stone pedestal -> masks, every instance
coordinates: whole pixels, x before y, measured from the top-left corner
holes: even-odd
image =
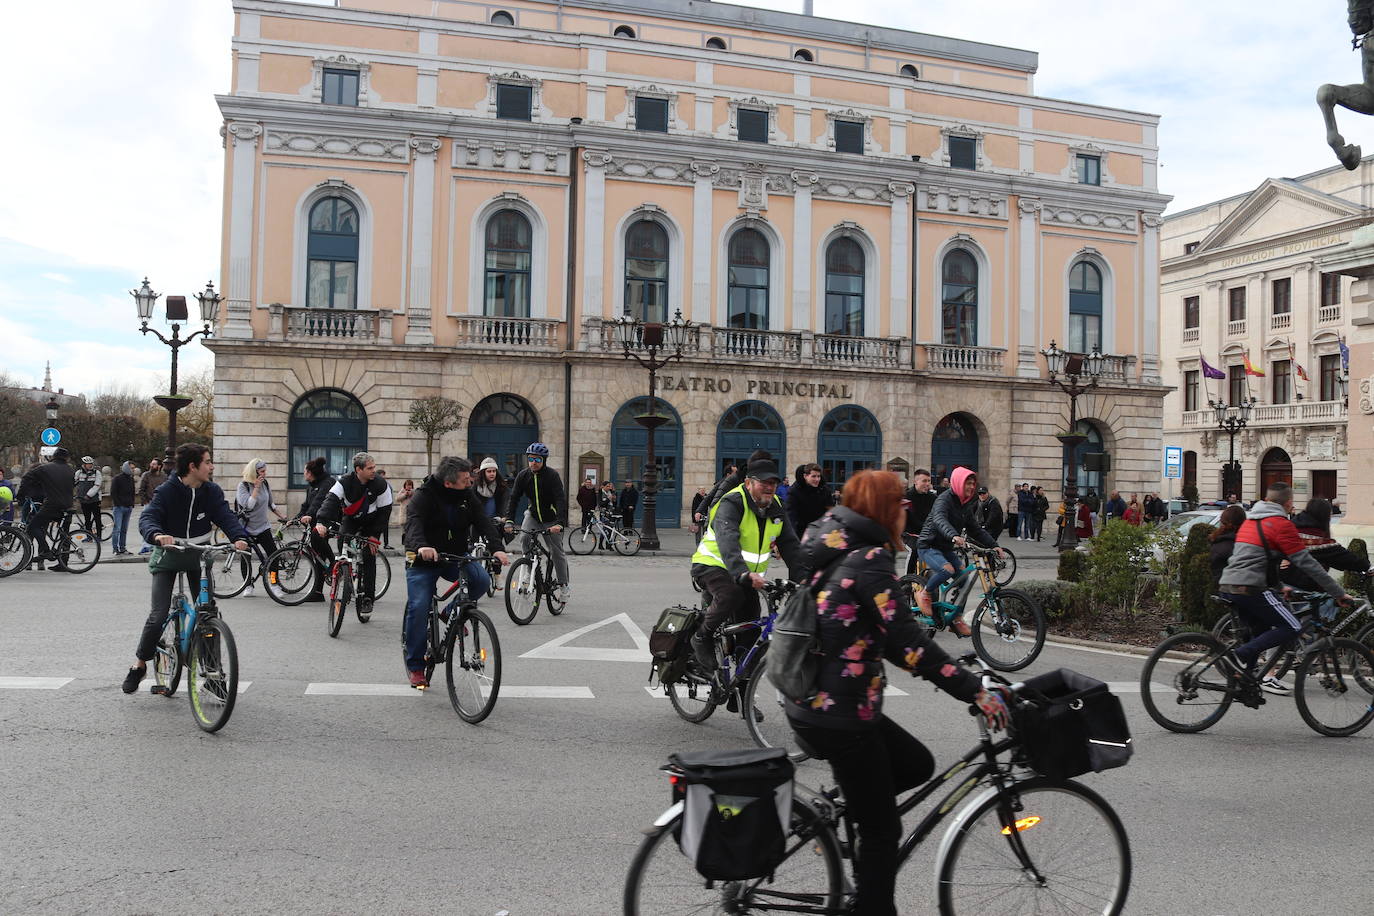
[[[1359,537],[1374,545],[1374,226],[1365,226],[1355,232],[1346,250],[1322,265],[1326,269],[1356,277],[1351,292],[1349,306],[1353,329],[1346,343],[1349,349],[1347,435],[1348,471],[1345,492],[1339,495],[1345,514],[1333,529],[1333,535],[1342,540]]]

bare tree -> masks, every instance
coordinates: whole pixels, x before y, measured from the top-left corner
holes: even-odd
[[[459,429],[462,424],[464,407],[457,402],[441,396],[432,396],[415,400],[411,406],[409,418],[409,428],[425,435],[426,442],[427,467],[431,472],[433,468],[433,448],[435,440],[447,433]]]

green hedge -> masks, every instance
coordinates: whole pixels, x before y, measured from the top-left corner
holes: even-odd
[[[1057,580],[1068,582],[1081,582],[1086,565],[1086,555],[1076,550],[1069,550],[1060,552],[1057,573]]]

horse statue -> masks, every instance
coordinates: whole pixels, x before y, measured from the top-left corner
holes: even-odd
[[[1324,84],[1318,88],[1316,99],[1325,119],[1327,141],[1344,167],[1349,170],[1356,170],[1362,155],[1360,145],[1346,143],[1337,126],[1334,109],[1338,105],[1361,114],[1374,115],[1374,47],[1368,40],[1374,30],[1374,0],[1348,0],[1348,23],[1352,33],[1352,49],[1361,50],[1363,83],[1346,85]]]

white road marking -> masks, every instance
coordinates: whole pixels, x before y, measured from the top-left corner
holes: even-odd
[[[651,697],[662,699],[666,699],[667,695],[663,688],[644,685],[644,689],[649,693]],[[901,696],[909,696],[907,692],[895,687],[889,685],[884,689],[884,697]]]
[[[237,686],[237,694],[241,695],[246,692],[253,682],[251,681],[240,681]]]
[[[650,661],[648,637],[631,619],[627,613],[621,614],[581,627],[522,654],[520,658],[554,659],[565,660],[627,662],[647,665]],[[614,624],[619,624],[635,644],[635,649],[619,648],[574,647],[567,644],[593,631]]]
[[[326,683],[309,683],[305,690],[305,695],[324,696],[407,696],[418,695],[423,693],[407,685],[397,684]]]
[[[516,698],[555,699],[594,699],[595,697],[591,689],[585,686],[509,686],[501,685],[497,699]],[[483,692],[485,696],[488,691],[484,688]]]
[[[305,695],[318,696],[419,696],[426,692],[403,684],[333,683],[309,683],[305,690]],[[589,687],[584,686],[502,685],[497,698],[570,699],[595,699],[594,694]],[[428,692],[447,692],[442,680],[436,678]]]
[[[15,689],[56,690],[75,680],[69,677],[34,677],[10,676],[8,677],[0,677],[0,689]]]

